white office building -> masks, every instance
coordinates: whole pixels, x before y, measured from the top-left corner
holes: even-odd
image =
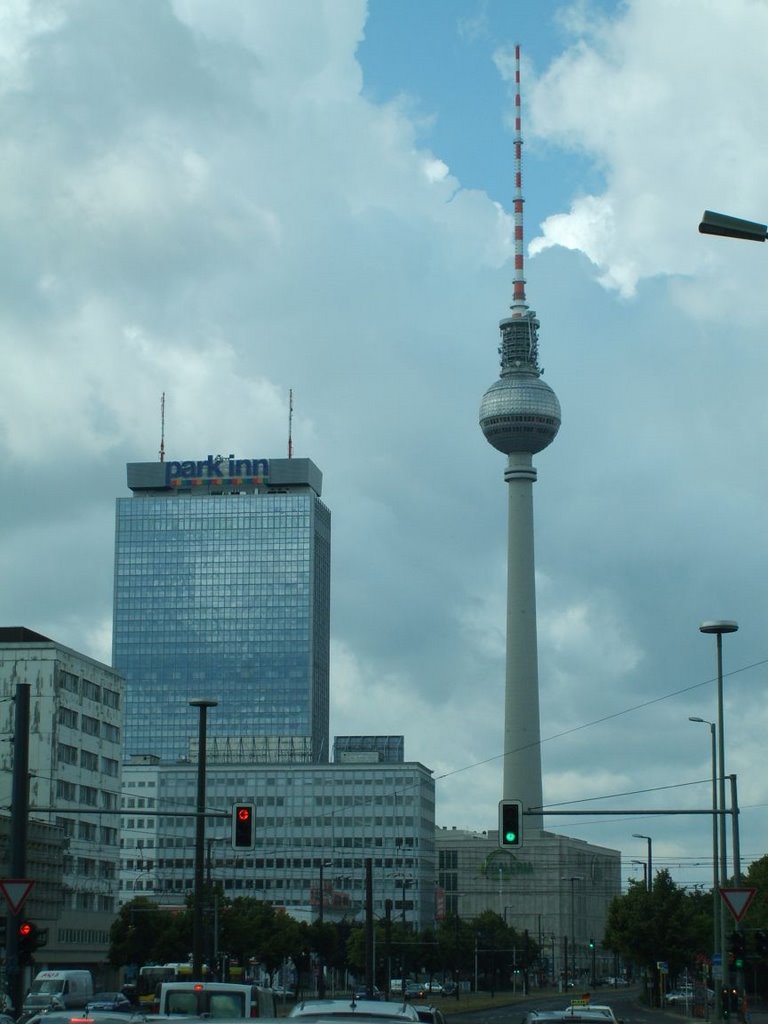
[[[205,873],[212,883],[220,885],[228,897],[248,896],[267,901],[306,921],[319,917],[321,892],[324,920],[362,920],[367,858],[372,862],[374,915],[385,915],[385,900],[392,900],[392,916],[422,929],[435,921],[434,784],[431,773],[422,763],[402,761],[402,737],[337,737],[334,763],[311,765],[275,759],[267,763],[243,762],[227,755],[226,744],[209,740],[207,756]],[[196,754],[191,750],[189,761],[168,763],[150,755],[136,755],[123,765],[121,903],[140,895],[155,899],[161,905],[181,904],[193,889],[197,779]],[[255,805],[255,848],[234,851],[231,841],[232,805],[243,802]]]

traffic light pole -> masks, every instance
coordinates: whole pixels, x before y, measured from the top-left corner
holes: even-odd
[[[16,686],[10,830],[10,872],[12,878],[21,879],[26,877],[27,828],[29,795],[28,770],[29,748],[30,684],[22,683]],[[6,973],[8,988],[16,1014],[20,1014],[24,995],[24,977],[23,968],[19,961],[19,926],[22,919],[19,911],[9,914],[6,945]]]

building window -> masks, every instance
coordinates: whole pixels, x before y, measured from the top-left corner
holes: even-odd
[[[81,752],[80,761],[81,767],[94,772],[98,771],[98,756],[96,753],[83,749]]]
[[[71,782],[60,779],[57,782],[57,798],[63,800],[72,801],[76,800],[77,793],[75,784]]]
[[[78,723],[79,717],[77,712],[71,708],[60,706],[58,712],[58,719],[61,725],[76,729],[78,728]]]
[[[98,801],[98,790],[93,787],[82,785],[80,787],[80,802],[85,805],[97,807]]]
[[[58,759],[60,764],[76,765],[78,762],[78,752],[77,748],[68,744],[60,743],[58,745]]]
[[[104,738],[111,742],[118,743],[120,740],[120,731],[118,727],[108,722],[103,722],[102,725],[103,734]]]
[[[91,681],[83,679],[83,696],[91,700],[101,703],[101,687],[97,684]]]
[[[100,733],[100,724],[99,720],[91,716],[83,714],[82,716],[81,723],[82,732],[88,735],[99,737]]]
[[[79,694],[79,679],[76,675],[61,669],[59,676],[59,685],[61,689],[75,694]]]
[[[120,694],[105,687],[103,690],[103,704],[108,707],[115,709],[119,709],[120,705]]]

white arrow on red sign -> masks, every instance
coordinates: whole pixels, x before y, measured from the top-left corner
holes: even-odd
[[[735,921],[741,921],[752,902],[757,892],[757,888],[720,888],[719,890],[721,897],[728,908]]]
[[[26,879],[0,879],[0,890],[13,915],[17,914],[26,900],[34,884],[34,880]]]

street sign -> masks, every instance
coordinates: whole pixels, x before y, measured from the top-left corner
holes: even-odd
[[[25,902],[34,884],[34,880],[26,879],[0,879],[0,890],[4,898],[10,909],[12,914],[17,914]]]
[[[736,922],[741,921],[752,902],[757,892],[757,888],[725,888],[721,887],[719,890],[721,897]]]

